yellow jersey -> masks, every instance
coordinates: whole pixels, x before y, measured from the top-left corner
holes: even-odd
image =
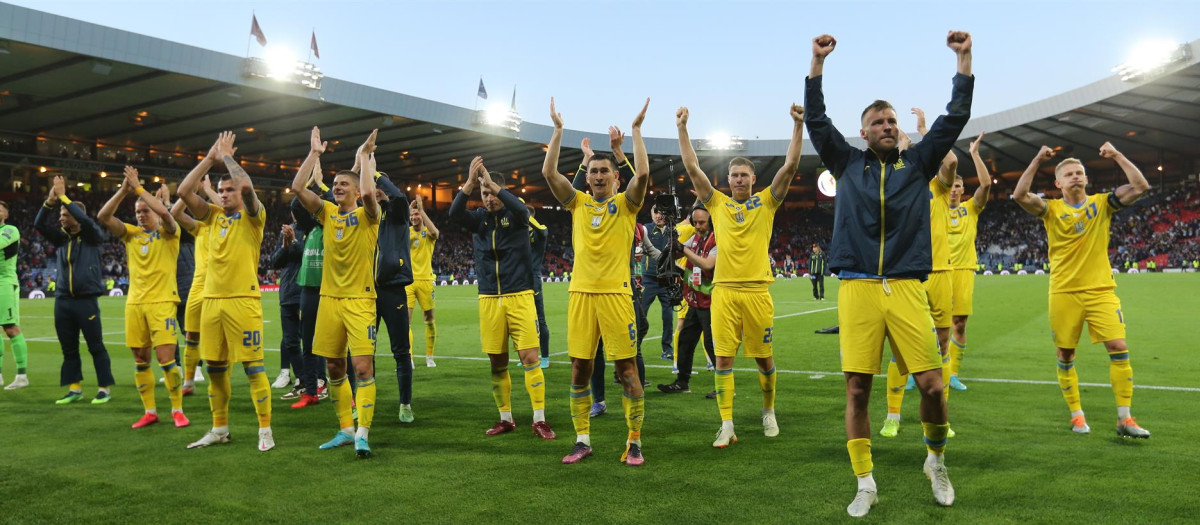
[[[769,254],[769,247],[775,213],[783,202],[775,198],[768,187],[754,194],[744,202],[738,202],[721,192],[714,189],[708,200],[704,204],[709,212],[718,250],[715,266],[713,284],[743,288],[764,288],[774,281]]]
[[[1090,195],[1080,206],[1073,206],[1060,199],[1048,199],[1041,218],[1047,234],[1050,269],[1050,293],[1116,288],[1108,255],[1110,235],[1111,216],[1121,206],[1112,193]]]
[[[950,192],[951,188],[943,184],[937,176],[929,181],[930,197],[930,213],[932,260],[932,271],[947,271],[952,269],[948,230],[949,230],[949,218],[948,213]]]
[[[428,228],[423,228],[418,232],[410,226],[409,231],[410,253],[410,259],[412,263],[414,281],[433,281],[435,277],[431,265],[436,239],[430,236]]]
[[[257,204],[258,212],[255,216],[245,209],[229,214],[219,206],[209,203],[209,213],[202,221],[208,229],[207,243],[207,269],[218,278],[205,280],[203,298],[261,297],[257,272],[265,222],[265,210],[261,203]]]
[[[323,239],[324,262],[322,271],[321,296],[342,298],[376,298],[375,281],[375,254],[378,244],[379,216],[371,218],[361,206],[349,212],[341,212],[337,204],[322,200],[323,207],[317,218],[324,230]]]
[[[169,234],[161,225],[157,230],[148,232],[137,226],[124,224],[125,230],[121,238],[125,248],[130,277],[129,295],[126,304],[139,304],[163,302],[179,303],[179,297],[177,289],[176,272],[180,241],[178,231]]]
[[[576,190],[574,195],[565,205],[572,214],[572,244],[575,256],[569,292],[632,294],[630,279],[630,254],[638,212],[642,206],[630,203],[623,191],[603,201],[597,201],[589,194]]]
[[[194,254],[195,258],[192,285],[192,289],[203,290],[207,273],[208,263],[208,233],[209,229],[205,223],[198,221],[194,221],[194,228],[189,231],[195,239],[195,247]]]
[[[678,234],[678,241],[681,243],[686,244],[695,233],[696,228],[687,221],[681,221],[675,226]],[[676,260],[676,265],[683,268],[686,268],[687,259],[686,256]]]
[[[982,210],[972,197],[966,201],[953,208],[949,208],[949,240],[951,263],[953,269],[966,269],[975,270],[978,262],[976,243],[978,219]]]

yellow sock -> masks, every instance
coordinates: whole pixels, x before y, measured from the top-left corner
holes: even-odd
[[[185,340],[184,359],[184,377],[185,381],[191,381],[195,376],[195,372],[200,359],[199,345],[198,341]]]
[[[673,334],[672,346],[673,352],[673,367],[677,369],[678,367],[679,351],[679,347],[678,343],[681,330],[677,328]]]
[[[215,367],[210,365],[206,368],[209,376],[209,396],[210,406],[213,416],[213,427],[228,427],[228,420],[229,402],[231,394],[231,387],[228,366]]]
[[[135,383],[145,411],[151,411],[156,409],[155,396],[155,380],[153,372],[149,363],[141,362],[135,362]]]
[[[272,414],[271,391],[270,383],[266,375],[265,366],[262,360],[242,363],[249,382],[252,399],[260,428],[270,427]]]
[[[633,443],[640,444],[640,436],[644,415],[644,395],[636,397],[631,397],[627,394],[623,394],[622,400],[628,431],[628,440]]]
[[[356,404],[358,411],[358,426],[361,428],[370,428],[372,423],[376,399],[376,384],[374,378],[356,379]]]
[[[889,414],[899,414],[902,408],[906,385],[908,376],[900,374],[898,367],[893,357],[888,366],[886,379],[887,389],[887,409]]]
[[[943,399],[947,401],[952,389],[949,387],[951,362],[950,356],[947,354],[942,356],[942,365],[941,369],[942,375],[943,395]]]
[[[182,381],[176,361],[172,360],[167,363],[161,364],[161,368],[164,374],[164,383],[168,391],[172,410],[182,410],[183,407],[182,394],[180,387]]]
[[[545,408],[545,387],[544,376],[539,362],[532,365],[524,367],[526,389],[530,397],[533,410],[540,410]]]
[[[765,372],[759,371],[759,378],[760,384],[763,394],[763,408],[767,410],[773,410],[775,400],[777,375],[774,365],[771,369]]]
[[[928,451],[937,454],[943,454],[946,447],[948,432],[951,426],[947,423],[943,424],[936,424],[922,421],[922,426],[924,434],[924,440]]]
[[[492,394],[499,412],[503,413],[507,412],[511,413],[511,379],[507,369],[501,370],[492,370],[491,375]]]
[[[589,385],[571,385],[570,390],[570,401],[573,426],[577,435],[588,435],[590,432],[590,410],[592,403],[592,393]]]
[[[950,373],[951,376],[958,376],[960,371],[965,352],[966,344],[957,342],[952,336],[950,339],[951,366]]]
[[[430,356],[434,355],[436,343],[436,324],[433,322],[425,322],[426,355]]]
[[[69,391],[82,392],[82,382],[74,382],[76,383],[71,383],[68,387]]]
[[[329,389],[330,395],[334,403],[335,411],[338,420],[339,428],[344,429],[348,428],[353,429],[354,425],[352,410],[353,393],[352,392],[346,376],[336,379],[330,379],[329,384]]]
[[[1078,386],[1079,381],[1073,361],[1066,361],[1058,359],[1057,377],[1064,398],[1071,412],[1082,411]]]
[[[408,330],[408,341],[410,349],[410,356],[412,355],[413,343],[413,335],[412,331],[411,326],[411,324]]]
[[[1127,350],[1121,352],[1109,353],[1110,363],[1110,379],[1116,402],[1117,407],[1127,407],[1131,406],[1133,390],[1133,374],[1129,359],[1129,354]]]
[[[718,404],[719,411],[722,421],[731,421],[733,418],[733,401],[735,389],[733,371],[732,369],[716,369],[714,375],[715,379],[716,397]]]
[[[869,438],[858,438],[847,441],[847,449],[850,457],[853,470],[857,477],[863,477],[871,474],[873,470],[873,464],[871,452],[871,444]]]

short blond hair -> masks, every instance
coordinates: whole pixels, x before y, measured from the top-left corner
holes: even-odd
[[[1071,157],[1072,158],[1067,158],[1058,163],[1055,168],[1055,175],[1057,179],[1061,171],[1065,165],[1072,164],[1077,164],[1085,168],[1085,172],[1086,174],[1086,169],[1083,163],[1077,158]]]
[[[734,157],[734,158],[730,160],[729,165],[730,170],[736,166],[744,166],[748,167],[752,174],[755,172],[756,165],[753,161],[745,157],[739,157]]]

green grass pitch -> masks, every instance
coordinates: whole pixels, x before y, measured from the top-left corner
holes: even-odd
[[[721,451],[710,447],[720,421],[714,401],[703,399],[713,377],[702,370],[692,382],[693,394],[669,396],[648,388],[644,434],[646,466],[634,469],[618,463],[625,435],[618,387],[609,385],[610,413],[592,421],[595,456],[571,467],[559,463],[573,439],[567,398],[569,370],[565,349],[566,283],[545,286],[554,357],[547,375],[547,416],[560,438],[544,443],[529,434],[530,410],[519,367],[513,366],[513,403],[519,432],[487,439],[482,432],[497,420],[479,339],[473,287],[437,288],[438,368],[423,367],[423,325],[414,325],[416,423],[398,423],[394,363],[390,355],[378,355],[379,403],[371,436],[375,459],[358,461],[350,448],[322,452],[316,448],[337,429],[331,402],[296,411],[276,396],[273,425],[278,448],[265,454],[255,451],[255,420],[244,375],[235,372],[231,425],[233,444],[185,451],[211,425],[204,384],[184,404],[193,426],[178,430],[167,422],[136,432],[128,427],[141,415],[130,354],[122,343],[122,299],[102,299],[106,336],[118,384],[111,404],[56,406],[60,352],[53,330],[52,300],[22,300],[22,327],[30,343],[30,388],[0,392],[0,521],[13,523],[118,522],[208,523],[473,522],[752,523],[848,520],[844,509],[856,492],[843,430],[844,386],[838,367],[838,336],[814,334],[814,330],[836,324],[836,279],[829,279],[829,301],[813,302],[807,279],[775,283],[779,438],[762,437],[758,385],[751,361],[738,358],[736,416],[740,443]],[[1069,431],[1068,413],[1055,382],[1055,357],[1047,323],[1047,279],[1043,276],[994,276],[978,278],[963,377],[970,390],[951,394],[950,415],[957,437],[951,440],[946,457],[958,499],[951,509],[937,507],[921,468],[924,457],[915,393],[907,397],[898,438],[872,438],[880,501],[868,519],[890,522],[1192,522],[1200,508],[1200,428],[1196,424],[1200,395],[1199,274],[1118,276],[1136,382],[1134,413],[1153,434],[1150,440],[1121,440],[1114,435],[1115,412],[1103,346],[1082,344],[1077,358],[1083,402],[1094,432],[1084,437]],[[269,377],[278,373],[279,309],[274,294],[264,296]],[[670,382],[670,364],[659,359],[658,339],[644,344],[650,382]],[[885,412],[884,380],[876,379],[871,417],[877,433]],[[95,395],[94,375],[84,352],[85,397]],[[7,351],[3,371],[10,382],[15,368]],[[659,336],[656,305],[651,312],[651,337]],[[167,406],[165,391],[159,388],[159,408]]]

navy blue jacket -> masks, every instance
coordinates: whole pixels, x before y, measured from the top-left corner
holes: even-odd
[[[388,197],[388,202],[381,202],[381,218],[378,234],[378,241],[376,277],[377,288],[400,286],[407,286],[413,282],[413,276],[410,255],[409,232],[409,201],[404,193],[387,177],[376,177],[376,184]]]
[[[272,255],[269,262],[271,268],[282,272],[279,276],[279,302],[280,306],[291,305],[298,305],[300,301],[300,287],[297,283],[297,276],[301,266],[304,244],[303,231],[296,233],[296,239],[290,244],[286,244],[281,237],[279,246]]]
[[[534,221],[531,217],[529,228],[529,240],[531,245],[530,262],[531,277],[533,281],[533,288],[535,292],[540,293],[542,289],[542,277],[548,234],[546,227],[543,225],[534,225]]]
[[[195,271],[195,237],[184,229],[179,226],[180,246],[177,261],[177,287],[181,301],[185,303],[192,284]]]
[[[457,194],[450,208],[450,217],[473,234],[473,248],[479,295],[495,295],[510,294],[533,289],[531,264],[532,252],[528,228],[528,210],[520,200],[506,189],[502,189],[497,195],[505,207],[494,214],[482,207],[472,210],[466,209],[467,195],[461,191]]]
[[[669,239],[665,233],[664,228],[659,228],[652,222],[644,225],[648,242],[660,251],[667,248]],[[647,278],[657,277],[657,265],[652,259],[646,263],[643,272],[643,276]]]
[[[99,296],[107,293],[102,277],[100,257],[102,244],[107,240],[107,236],[95,221],[88,217],[78,205],[73,203],[66,205],[69,212],[80,224],[79,234],[71,234],[62,229],[57,217],[56,208],[41,206],[35,220],[35,226],[38,232],[56,247],[57,270],[56,297],[86,298]]]
[[[936,175],[942,160],[950,150],[969,120],[975,77],[957,74],[953,80],[952,98],[947,107],[947,114],[937,118],[926,137],[903,152],[893,150],[881,159],[872,151],[852,148],[827,116],[822,90],[822,77],[808,78],[806,84],[804,117],[810,138],[823,163],[837,179],[837,188],[834,231],[829,253],[829,268],[832,272],[896,278],[926,278],[932,270],[929,194],[928,183]]]

